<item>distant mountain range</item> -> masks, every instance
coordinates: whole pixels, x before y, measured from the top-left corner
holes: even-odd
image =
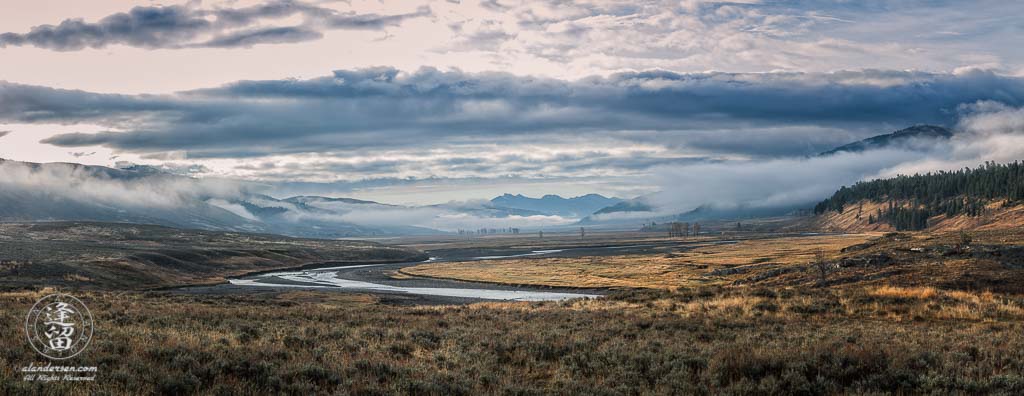
[[[519,194],[515,195],[507,194],[494,198],[490,201],[495,207],[518,209],[546,215],[555,215],[570,218],[579,218],[587,216],[603,208],[623,202],[620,198],[610,198],[597,194],[589,194],[570,198],[566,198],[556,195],[545,195],[540,198],[532,198]]]

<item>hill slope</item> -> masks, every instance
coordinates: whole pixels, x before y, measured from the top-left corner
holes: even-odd
[[[620,202],[616,204],[602,208],[592,214],[599,215],[615,213],[632,212],[651,212],[654,210],[653,206],[649,204],[643,199],[639,198],[631,200]]]
[[[948,139],[953,136],[953,132],[943,127],[930,125],[917,125],[887,134],[879,135],[838,147],[818,155],[825,156],[831,155],[843,152],[860,152],[873,149],[892,147],[905,147],[916,142],[924,142]]]
[[[226,277],[250,272],[299,266],[319,262],[361,263],[415,261],[427,259],[423,253],[409,249],[385,246],[374,242],[300,239],[260,234],[187,230],[147,225],[77,222],[51,223],[0,223],[0,287],[78,286],[83,287],[135,289],[195,283],[218,282]]]
[[[1024,163],[1015,162],[1008,164],[988,163],[977,168],[948,171],[861,182],[849,187],[843,187],[827,199],[816,205],[815,210],[822,228],[841,231],[894,230],[1003,228],[1024,225],[1024,170]]]

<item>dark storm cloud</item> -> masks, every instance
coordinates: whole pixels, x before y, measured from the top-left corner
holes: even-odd
[[[74,51],[86,48],[101,48],[117,44],[146,48],[227,47],[247,47],[257,44],[274,44],[316,40],[322,37],[323,31],[338,29],[361,30],[374,30],[397,24],[406,19],[431,15],[429,8],[422,7],[411,13],[395,15],[345,13],[296,1],[282,0],[255,6],[232,9],[202,9],[186,5],[136,7],[127,12],[114,14],[92,23],[79,19],[67,19],[56,25],[44,25],[33,27],[26,33],[9,32],[0,34],[0,48],[8,46],[32,46],[60,51]],[[301,16],[304,22],[298,26],[285,26],[265,27],[256,25],[296,15]]]
[[[0,119],[30,123],[41,122],[71,124],[95,121],[107,125],[116,125],[125,116],[133,116],[146,113],[167,115],[181,111],[184,104],[167,98],[143,95],[130,96],[126,95],[100,94],[77,90],[69,90],[10,83],[0,81]]]
[[[184,150],[191,157],[237,157],[336,150],[438,146],[471,142],[521,142],[542,137],[574,138],[580,135],[753,155],[805,154],[835,141],[864,137],[842,135],[801,145],[809,134],[851,130],[877,134],[915,123],[953,124],[958,105],[989,99],[1013,106],[1024,104],[1024,79],[979,71],[956,75],[874,71],[825,74],[783,73],[754,74],[639,72],[569,81],[494,73],[475,74],[424,69],[404,74],[390,67],[335,72],[334,76],[305,80],[244,81],[216,88],[162,96],[111,95],[5,83],[0,86],[0,118],[20,122],[92,123],[106,126],[117,132],[61,134],[44,142],[69,147],[97,145],[137,152]],[[771,131],[768,138],[754,139],[745,131],[760,128]]]

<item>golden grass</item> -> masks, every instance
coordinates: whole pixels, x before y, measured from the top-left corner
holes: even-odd
[[[1019,227],[1024,221],[1024,205],[1017,205],[1009,207],[1004,207],[1004,201],[994,201],[986,205],[987,212],[980,216],[968,216],[963,214],[951,217],[943,215],[933,216],[929,221],[929,231],[940,232],[964,230],[995,230]],[[889,201],[875,202],[869,200],[865,200],[846,205],[841,213],[830,211],[821,215],[817,220],[818,228],[830,231],[851,232],[862,232],[895,231],[891,225],[881,222],[869,223],[869,216],[876,216],[879,210],[884,211],[888,209]],[[903,202],[901,206],[909,206],[909,202]]]
[[[684,257],[695,263],[718,265],[741,265],[763,263],[767,263],[787,265],[792,264],[805,264],[811,261],[818,250],[822,250],[829,256],[834,256],[844,247],[865,242],[878,234],[853,234],[851,235],[829,235],[806,237],[792,237],[749,240],[730,245],[718,245],[683,253]]]
[[[916,318],[931,317],[938,320],[969,320],[973,321],[988,320],[995,318],[1004,318],[1017,320],[1024,319],[1024,306],[1019,300],[987,291],[939,290],[933,287],[904,287],[882,286],[870,291],[870,295],[879,297],[912,300],[914,301],[907,310],[907,317]]]
[[[573,287],[591,287],[666,288],[718,284],[732,281],[730,277],[708,276],[709,272],[717,269],[748,265],[803,265],[812,261],[816,252],[822,250],[829,256],[835,256],[844,247],[863,242],[875,236],[870,234],[834,236],[787,237],[739,241],[733,244],[705,245],[667,255],[662,253],[654,254],[611,256],[593,256],[574,258],[533,258],[425,264],[402,269],[402,273],[410,275],[497,283]]]
[[[866,200],[852,204],[846,205],[841,213],[830,211],[824,213],[817,218],[818,224],[820,228],[828,231],[851,232],[869,232],[892,231],[896,230],[891,225],[881,222],[869,223],[869,216],[876,216],[879,210],[884,211],[888,209],[888,202],[875,203],[869,200]]]
[[[1024,302],[1014,296],[983,291],[978,292],[951,290],[940,290],[930,287],[913,287],[907,288],[887,286],[875,287],[870,286],[862,288],[843,289],[827,291],[835,299],[824,299],[819,294],[802,294],[799,290],[785,289],[763,293],[751,293],[750,289],[726,289],[730,292],[683,301],[677,298],[663,298],[639,302],[592,300],[582,300],[566,302],[567,306],[577,310],[624,310],[645,309],[665,312],[684,317],[722,316],[737,319],[767,317],[792,320],[803,315],[812,314],[818,317],[875,319],[879,318],[899,322],[910,322],[926,320],[943,322],[954,321],[983,322],[1024,320]],[[687,293],[685,289],[675,293]]]
[[[669,394],[686,390],[707,394],[798,393],[812,384],[828,394],[863,393],[1017,393],[1020,376],[1003,374],[1024,362],[1023,314],[1018,295],[887,286],[843,289],[724,287],[628,290],[603,299],[529,303],[497,302],[458,306],[391,306],[378,304],[373,297],[316,291],[229,296],[179,296],[157,293],[74,293],[89,305],[101,329],[93,345],[71,364],[100,366],[97,382],[37,384],[21,381],[17,368],[39,359],[25,343],[20,325],[0,326],[0,391],[5,394],[516,394],[593,394],[609,388],[625,394]],[[0,315],[20,318],[39,297],[54,290],[0,292]]]
[[[925,299],[933,298],[938,295],[938,291],[933,287],[912,287],[908,288],[904,287],[882,286],[871,292],[872,295],[886,297],[908,298]]]
[[[707,270],[679,263],[675,260],[653,255],[625,255],[624,256],[565,258],[493,260],[487,261],[428,264],[402,269],[401,272],[410,275],[435,277],[498,283],[539,285],[569,287],[647,287],[666,288],[695,283],[712,283],[700,277]]]

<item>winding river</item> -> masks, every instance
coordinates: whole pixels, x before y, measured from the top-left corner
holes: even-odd
[[[520,301],[553,301],[577,298],[596,298],[602,295],[593,293],[567,292],[539,290],[532,287],[519,287],[514,289],[489,284],[431,279],[424,279],[420,281],[445,287],[423,287],[410,285],[415,282],[403,282],[399,279],[379,279],[379,273],[407,266],[443,261],[436,258],[427,261],[395,264],[377,264],[331,267],[297,271],[282,271],[229,280],[232,285],[241,286],[301,288],[332,288],[360,292],[383,293],[401,293],[417,295],[474,299]],[[476,261],[531,256],[540,256],[564,250],[550,250],[511,255],[474,257]],[[371,281],[367,278],[378,278]]]
[[[693,243],[667,242],[626,245],[570,248],[513,252],[500,251],[490,255],[451,258],[437,257],[420,262],[354,265],[274,272],[237,278],[229,280],[231,286],[246,288],[286,288],[325,289],[361,293],[416,296],[422,299],[450,302],[489,300],[522,301],[555,301],[579,298],[599,298],[608,290],[505,285],[416,277],[404,279],[396,279],[390,275],[400,268],[432,262],[459,261],[478,261],[525,257],[572,257],[637,253],[684,248]],[[736,241],[716,241],[712,244],[732,243]]]

